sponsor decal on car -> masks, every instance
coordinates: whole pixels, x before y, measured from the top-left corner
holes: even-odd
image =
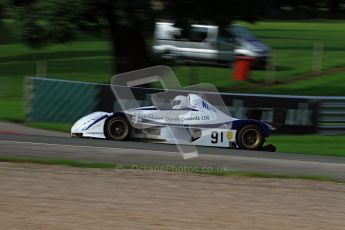
[[[233,138],[233,133],[229,131],[227,133],[227,138],[228,140],[232,140]]]

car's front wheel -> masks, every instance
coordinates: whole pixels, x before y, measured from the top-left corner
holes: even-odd
[[[253,150],[257,150],[261,148],[264,142],[264,136],[260,127],[256,125],[247,125],[242,128],[239,131],[237,135],[237,143],[240,149]]]
[[[127,119],[124,117],[118,116],[114,116],[116,117],[112,117],[106,122],[105,129],[105,134],[107,138],[107,139],[119,141],[125,140],[129,138],[131,131],[131,127]]]

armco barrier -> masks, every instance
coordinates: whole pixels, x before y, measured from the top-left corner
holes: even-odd
[[[26,107],[27,121],[54,122],[72,122],[84,115],[94,111],[98,103],[98,99],[99,85],[79,82],[57,80],[41,78],[28,78],[26,82],[26,101],[27,99]]]
[[[319,119],[319,129],[320,133],[327,134],[344,134],[345,132],[345,97],[333,98],[335,97],[331,98],[326,98],[322,99],[320,104]]]
[[[272,124],[278,128],[277,132],[282,133],[295,133],[299,134],[320,132],[326,134],[340,134],[345,133],[345,97],[325,97],[303,96],[272,95],[246,94],[220,93],[228,109],[233,116],[239,118],[251,118],[261,120]],[[118,105],[109,85],[105,84],[99,84],[43,78],[29,77],[27,81],[27,121],[33,121],[56,122],[67,122],[72,123],[82,116],[95,111],[117,111],[121,109]],[[163,90],[148,88],[132,88],[132,92],[139,101],[141,106],[150,105],[150,94],[160,92]],[[212,99],[212,93],[205,93],[208,99]],[[186,92],[174,90],[173,93],[179,94]]]

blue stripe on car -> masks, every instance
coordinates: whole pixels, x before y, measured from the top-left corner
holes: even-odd
[[[94,119],[94,123],[93,121],[90,125],[83,129],[83,130],[87,130],[88,129],[98,122],[108,117],[108,115],[104,115],[99,118],[95,120]]]

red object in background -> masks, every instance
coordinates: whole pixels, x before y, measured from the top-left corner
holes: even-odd
[[[234,67],[233,76],[234,80],[238,80],[238,81],[247,79],[250,71],[251,66],[251,62],[256,59],[251,57],[245,56],[237,56],[234,63]]]

